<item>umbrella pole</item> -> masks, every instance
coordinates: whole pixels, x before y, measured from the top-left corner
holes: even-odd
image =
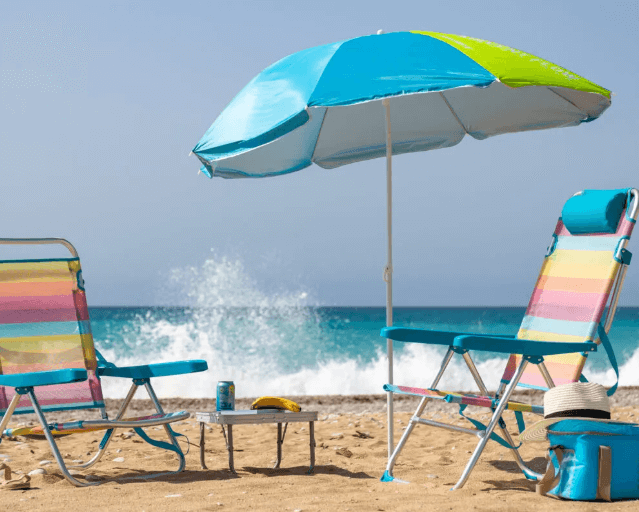
[[[381,100],[385,109],[386,127],[386,164],[387,169],[386,173],[387,189],[387,264],[384,269],[384,279],[386,283],[386,326],[389,327],[393,325],[392,288],[392,275],[393,271],[392,260],[392,146],[391,131],[390,108],[390,100],[388,98]],[[387,414],[388,436],[388,453],[389,461],[394,449],[394,424],[393,393],[389,391],[387,394]],[[393,341],[387,338],[388,380],[388,384],[393,384]]]

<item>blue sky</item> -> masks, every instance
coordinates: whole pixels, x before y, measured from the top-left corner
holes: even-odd
[[[481,141],[468,138],[454,148],[400,156],[394,159],[394,298],[397,305],[526,305],[563,202],[579,189],[639,186],[636,122],[639,112],[638,78],[639,10],[637,2],[521,1],[344,1],[122,2],[4,2],[0,8],[1,59],[0,64],[0,211],[3,237],[61,236],[75,243],[82,259],[90,305],[150,305],[180,302],[166,291],[172,269],[201,266],[210,257],[241,261],[248,277],[267,295],[300,290],[308,292],[312,303],[332,305],[384,305],[385,290],[381,272],[385,263],[385,165],[382,158],[327,171],[315,166],[287,176],[261,180],[210,180],[198,174],[198,162],[187,154],[230,100],[263,68],[289,54],[308,47],[377,32],[416,29],[455,33],[496,41],[553,61],[615,92],[612,106],[598,121],[573,128],[507,135]],[[639,272],[630,266],[621,305],[639,305]],[[639,254],[636,239],[629,248]]]

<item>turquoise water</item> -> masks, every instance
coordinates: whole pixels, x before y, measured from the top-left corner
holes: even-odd
[[[386,341],[378,335],[385,322],[385,308],[315,307],[303,305],[299,299],[261,301],[257,306],[245,307],[232,306],[152,308],[90,308],[95,343],[110,359],[119,364],[135,364],[202,357],[208,361],[210,370],[205,374],[184,378],[158,379],[159,392],[165,396],[204,396],[213,394],[217,380],[235,380],[238,396],[277,394],[344,394],[381,393],[387,376]],[[525,307],[511,308],[395,308],[393,324],[463,332],[515,334],[524,315]],[[639,385],[639,308],[619,308],[610,336],[621,368],[621,385]],[[443,355],[443,348],[395,342],[395,383],[427,386]],[[489,386],[496,384],[503,370],[504,358],[491,354],[477,353],[474,357]],[[452,365],[442,385],[452,389],[475,389],[471,376],[460,360]],[[586,374],[600,382],[614,382],[605,353],[601,350],[588,361]],[[107,383],[113,393],[122,395],[125,391],[124,385]]]

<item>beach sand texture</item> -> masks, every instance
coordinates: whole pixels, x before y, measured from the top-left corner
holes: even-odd
[[[0,459],[7,459],[11,469],[26,472],[41,468],[47,473],[32,475],[32,488],[27,491],[4,491],[0,496],[6,510],[80,510],[84,508],[129,511],[200,510],[332,511],[475,510],[531,511],[570,510],[637,510],[637,502],[593,503],[563,501],[536,495],[534,484],[523,477],[507,450],[496,443],[489,444],[465,487],[460,491],[450,492],[477,441],[473,436],[418,425],[394,469],[395,476],[410,481],[409,485],[380,482],[387,456],[385,395],[295,397],[305,410],[318,410],[320,420],[315,425],[316,461],[314,475],[307,475],[309,460],[309,424],[299,423],[290,424],[284,442],[282,468],[272,469],[276,454],[276,425],[241,425],[234,428],[236,477],[229,472],[226,447],[219,425],[206,426],[206,460],[209,470],[201,470],[199,462],[199,425],[194,417],[174,425],[175,430],[187,436],[190,443],[186,469],[182,474],[145,481],[123,480],[148,470],[170,470],[176,467],[175,458],[168,452],[151,447],[136,436],[129,437],[127,428],[119,430],[106,455],[88,474],[106,482],[97,487],[76,488],[64,480],[54,462],[53,458],[46,441],[20,437],[4,439],[0,447]],[[98,432],[60,438],[60,452],[69,460],[87,460],[101,438]],[[639,416],[639,391],[635,388],[622,388],[613,398],[613,418],[634,422]],[[426,416],[467,426],[453,407],[431,402]],[[545,468],[545,444],[530,444],[522,447],[521,454],[539,472]],[[167,409],[213,410],[213,400],[171,399],[164,402]],[[411,415],[408,411],[395,414],[397,440]],[[401,399],[396,402],[399,411],[412,410],[415,399]],[[138,400],[133,403],[137,412],[150,411],[149,401]],[[12,419],[12,426],[35,420],[31,415]],[[163,432],[157,427],[148,432],[161,439]],[[250,400],[238,400],[237,408],[247,408]],[[485,409],[474,416],[488,420]],[[538,401],[542,395],[533,393],[533,401]],[[529,415],[527,422],[539,417]],[[67,419],[64,414],[53,419]]]

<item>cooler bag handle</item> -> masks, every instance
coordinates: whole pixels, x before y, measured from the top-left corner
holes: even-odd
[[[548,455],[546,456],[547,462],[547,468],[545,473],[541,479],[536,485],[536,491],[539,495],[544,496],[552,489],[560,483],[560,470],[563,459],[564,451],[562,446],[550,446]],[[596,499],[600,499],[611,502],[611,470],[612,469],[611,450],[610,446],[599,446],[598,475]],[[555,472],[555,466],[550,458],[553,451],[557,460],[558,469]]]
[[[545,496],[549,490],[557,486],[560,480],[559,469],[563,460],[563,455],[564,451],[562,446],[551,446],[546,457],[547,463],[546,471],[542,478],[536,483],[536,493],[542,496]],[[550,455],[553,451],[559,465],[556,473],[555,468]]]
[[[602,499],[609,502],[611,501],[611,469],[612,464],[611,455],[611,446],[599,446],[599,467],[596,499]]]

